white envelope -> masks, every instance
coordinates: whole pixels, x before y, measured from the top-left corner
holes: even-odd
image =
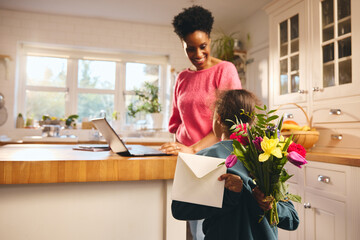
[[[225,161],[225,159],[183,153],[179,153],[177,161],[172,191],[172,199],[180,201],[221,208],[222,207],[224,188],[224,181],[219,181],[218,178],[221,175],[226,173],[226,165],[217,166],[221,163]]]

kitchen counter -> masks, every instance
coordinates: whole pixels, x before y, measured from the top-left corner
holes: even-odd
[[[8,144],[0,147],[0,203],[0,211],[5,218],[0,219],[0,239],[36,239],[40,240],[55,239],[66,239],[70,240],[83,239],[144,239],[153,240],[164,239],[181,240],[186,238],[186,222],[175,220],[171,214],[171,192],[177,156],[146,157],[122,157],[110,151],[98,152],[79,151],[71,149],[77,145],[61,144]]]
[[[98,152],[78,151],[71,149],[77,145],[61,144],[9,144],[0,147],[0,184],[17,184],[40,183],[92,182],[121,181],[158,180],[173,179],[176,165],[176,156],[148,157],[122,157],[110,151]],[[317,153],[307,152],[307,160],[360,167],[360,156],[353,155]]]
[[[77,145],[61,144],[8,144],[0,147],[0,184],[51,183],[82,182],[128,181],[141,180],[156,180],[173,179],[176,163],[176,156],[146,157],[122,157],[110,151],[96,152],[82,151],[78,151],[71,149]]]
[[[330,153],[307,152],[306,159],[310,161],[314,161],[328,163],[344,165],[358,167],[360,167],[360,156],[358,155],[337,154]]]

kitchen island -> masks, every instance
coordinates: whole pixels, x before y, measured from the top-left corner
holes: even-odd
[[[172,218],[170,210],[172,180],[174,176],[176,161],[176,156],[150,157],[122,157],[109,151],[101,152],[75,151],[72,145],[17,144],[0,146],[0,210],[1,214],[0,223],[0,239],[105,239],[185,239],[185,222],[176,221]]]

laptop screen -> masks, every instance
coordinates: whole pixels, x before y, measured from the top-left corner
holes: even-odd
[[[118,135],[110,125],[105,118],[98,118],[100,119],[95,119],[91,120],[103,136],[109,145],[109,146],[113,152],[117,153],[124,152],[128,152],[128,150]]]

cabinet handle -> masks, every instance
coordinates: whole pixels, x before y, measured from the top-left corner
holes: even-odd
[[[284,118],[289,119],[293,119],[294,117],[292,113],[285,113],[284,116]]]
[[[321,182],[326,183],[330,183],[330,177],[319,175],[318,176],[318,181]]]
[[[331,139],[340,141],[344,138],[343,137],[341,134],[337,135],[335,134],[331,134]]]
[[[329,114],[332,115],[341,115],[341,109],[330,109]]]
[[[323,91],[323,89],[318,87],[314,87],[312,88],[313,92],[318,92]]]
[[[306,94],[307,92],[307,90],[298,90],[298,93],[301,94]]]
[[[311,208],[311,204],[309,203],[304,203],[304,205],[303,205],[305,209],[310,208]]]

